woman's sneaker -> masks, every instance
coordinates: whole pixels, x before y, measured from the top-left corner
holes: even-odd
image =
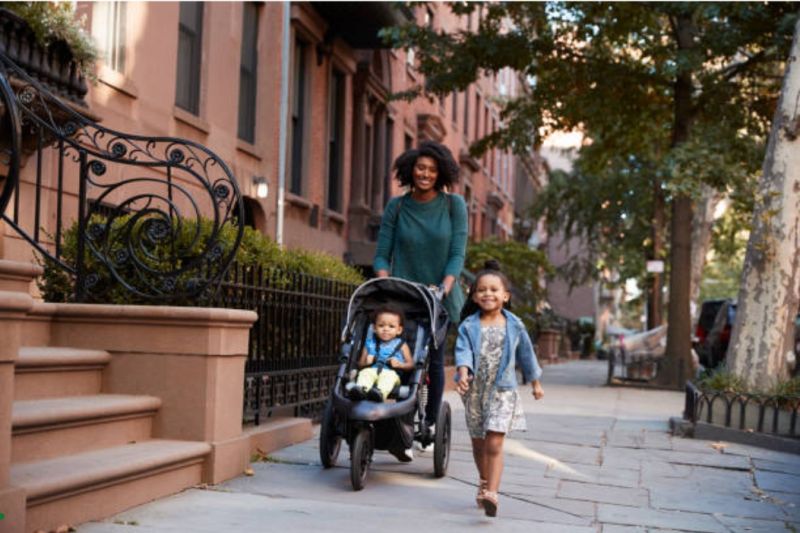
[[[410,448],[402,450],[390,450],[390,453],[400,461],[405,463],[409,462],[413,460],[413,448]]]
[[[421,442],[416,441],[416,443],[418,450],[424,453],[431,453],[434,451],[435,429],[435,424],[431,424],[428,428],[428,435],[430,435],[431,441],[427,446],[423,446]]]

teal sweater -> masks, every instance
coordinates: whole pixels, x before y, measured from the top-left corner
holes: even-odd
[[[440,285],[446,275],[455,275],[456,281],[444,304],[453,322],[457,322],[465,298],[458,281],[464,264],[467,235],[467,211],[464,199],[458,195],[452,195],[449,201],[445,193],[440,193],[435,199],[424,203],[414,200],[410,194],[392,198],[386,206],[381,222],[373,266],[375,270],[387,270],[393,276],[429,285]]]

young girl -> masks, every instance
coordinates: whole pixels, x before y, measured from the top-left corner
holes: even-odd
[[[470,291],[470,301],[478,310],[465,318],[459,327],[456,347],[457,389],[463,398],[467,423],[472,442],[473,454],[480,478],[476,503],[483,508],[487,516],[496,517],[498,505],[498,490],[503,467],[502,451],[505,434],[512,430],[525,430],[525,420],[517,388],[516,367],[521,369],[524,384],[531,380],[534,399],[541,399],[544,394],[539,379],[542,372],[538,364],[530,338],[522,321],[503,307],[510,301],[510,283],[495,261],[487,261],[483,270],[478,273]]]

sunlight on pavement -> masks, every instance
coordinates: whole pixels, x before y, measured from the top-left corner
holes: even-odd
[[[512,439],[506,439],[504,447],[507,452],[515,456],[532,460],[548,466],[553,470],[570,474],[570,475],[586,479],[589,477],[556,459],[526,447],[522,442]]]

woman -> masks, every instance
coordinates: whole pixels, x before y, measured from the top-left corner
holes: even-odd
[[[464,264],[467,235],[467,209],[462,196],[445,193],[444,189],[452,186],[458,180],[459,168],[449,149],[440,143],[427,141],[399,156],[394,164],[395,176],[401,185],[409,187],[409,192],[401,196],[392,198],[386,206],[381,223],[373,266],[378,277],[393,276],[424,284],[442,286],[445,296],[444,305],[452,322],[457,322],[465,298],[457,281]],[[444,389],[444,343],[432,354],[428,373],[430,381],[426,420],[429,426],[435,422]]]

